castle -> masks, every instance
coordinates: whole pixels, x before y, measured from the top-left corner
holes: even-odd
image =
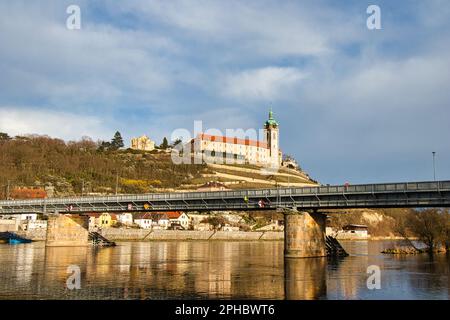
[[[137,138],[132,138],[131,141],[131,149],[138,150],[147,151],[151,151],[155,149],[155,142],[153,141],[145,135],[142,136]]]
[[[241,139],[233,137],[210,135],[202,133],[197,135],[191,142],[191,149],[195,156],[202,156],[207,162],[224,163],[228,163],[229,159],[233,162],[248,163],[261,166],[280,167],[282,159],[282,154],[279,148],[279,125],[273,116],[272,110],[270,110],[268,119],[264,125],[264,141],[253,140],[249,139]]]

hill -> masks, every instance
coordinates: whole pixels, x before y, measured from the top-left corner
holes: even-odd
[[[239,166],[235,165],[173,164],[168,150],[158,149],[148,153],[129,149],[123,150],[109,150],[104,148],[105,142],[94,142],[88,138],[69,142],[44,136],[32,135],[12,138],[0,138],[0,198],[4,199],[19,187],[27,188],[26,192],[15,192],[15,194],[30,194],[29,188],[46,189],[48,196],[70,196],[92,194],[136,193],[169,191],[195,190],[200,186],[211,181],[220,182],[230,189],[255,188],[265,188],[273,186],[301,186],[315,184],[305,173],[292,169],[282,168],[276,173],[267,174],[259,167],[248,165]]]

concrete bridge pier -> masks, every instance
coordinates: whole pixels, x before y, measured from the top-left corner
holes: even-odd
[[[88,237],[89,239],[88,224],[88,217],[82,216],[75,216],[59,214],[48,215],[46,246],[50,247],[65,246],[88,246],[89,244]]]
[[[327,215],[315,212],[300,212],[294,209],[285,212],[284,217],[285,221],[284,254],[286,258],[301,258],[322,257],[327,256],[325,240],[326,216]]]

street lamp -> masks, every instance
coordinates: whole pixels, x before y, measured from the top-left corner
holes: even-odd
[[[436,173],[435,162],[435,158],[436,152],[434,151],[432,152],[433,158],[433,171],[434,181],[436,181]]]

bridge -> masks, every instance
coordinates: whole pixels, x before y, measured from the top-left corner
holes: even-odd
[[[372,184],[325,186],[293,188],[280,188],[249,190],[205,192],[182,192],[92,197],[51,198],[47,199],[0,201],[0,214],[41,213],[71,213],[106,212],[161,211],[211,211],[252,210],[271,210],[281,208],[295,208],[305,210],[345,209],[354,208],[445,207],[450,207],[450,181],[434,181],[432,182],[413,182]]]
[[[194,211],[269,210],[282,209],[285,217],[285,256],[298,258],[326,256],[325,235],[326,209],[429,207],[450,207],[450,181],[413,182],[370,184],[304,187],[300,188],[282,188],[205,192],[180,192],[137,195],[125,195],[94,197],[82,197],[0,201],[0,214],[43,213],[50,214],[47,230],[47,245],[79,245],[82,237],[81,243],[87,243],[88,235],[84,230],[87,224],[82,216],[69,218],[58,213],[80,214],[90,212]]]

